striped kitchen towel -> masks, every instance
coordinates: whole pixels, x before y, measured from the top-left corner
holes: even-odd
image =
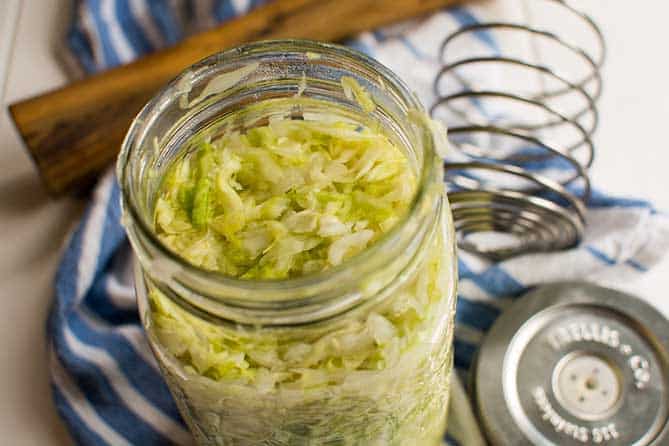
[[[57,407],[76,442],[83,445],[139,445],[192,444],[192,440],[165,385],[140,327],[132,284],[130,249],[120,223],[119,189],[111,170],[99,182],[91,203],[68,242],[55,280],[55,299],[48,325],[52,387]],[[455,346],[455,364],[462,373],[467,370],[484,333],[511,302],[530,287],[550,281],[586,278],[591,281],[631,280],[658,262],[669,246],[669,220],[644,201],[609,197],[595,192],[588,206],[588,230],[581,245],[564,252],[521,256],[495,264],[462,253],[459,260],[460,277]],[[77,0],[74,18],[67,44],[85,71],[90,73],[122,63],[176,41],[186,35],[245,12],[260,3],[253,0]],[[483,5],[445,10],[424,19],[362,34],[349,44],[379,59],[406,80],[427,106],[433,102],[432,82],[440,66],[437,55],[440,42],[453,30],[493,13],[491,5]],[[469,445],[478,445],[476,428],[461,386],[455,383],[449,442]],[[495,45],[495,36],[476,34],[470,45]]]

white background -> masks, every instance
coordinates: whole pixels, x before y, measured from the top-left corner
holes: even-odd
[[[0,437],[4,444],[19,445],[72,444],[55,412],[49,387],[44,330],[46,315],[51,301],[53,277],[64,237],[80,214],[83,204],[73,199],[49,200],[43,191],[32,165],[7,116],[4,105],[65,83],[67,78],[58,61],[58,54],[64,54],[60,46],[69,16],[69,0],[0,0],[0,100],[4,103],[0,115],[0,290],[0,336],[3,346],[0,351]],[[669,148],[667,142],[669,123],[669,63],[666,56],[666,44],[669,40],[669,2],[658,0],[640,0],[633,2],[614,0],[591,0],[578,2],[593,15],[605,32],[610,54],[605,69],[605,91],[600,106],[602,122],[596,137],[598,153],[593,172],[594,184],[616,194],[650,199],[661,209],[669,211]],[[664,294],[669,287],[669,259],[638,282],[624,285],[626,289],[641,295],[656,304],[669,315],[669,301]],[[20,14],[13,14],[18,4],[22,4]]]

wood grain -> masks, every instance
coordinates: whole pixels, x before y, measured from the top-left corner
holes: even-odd
[[[303,38],[330,41],[337,41],[365,30],[432,11],[458,2],[458,0],[275,0],[249,14],[226,23],[219,27],[187,39],[175,46],[156,52],[137,61],[76,82],[64,88],[10,105],[10,113],[34,160],[47,188],[52,195],[58,195],[90,184],[102,170],[114,160],[129,124],[141,108],[159,88],[188,66],[212,54],[245,42],[275,38]]]

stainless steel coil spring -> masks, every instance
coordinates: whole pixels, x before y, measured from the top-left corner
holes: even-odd
[[[585,227],[585,206],[590,195],[588,172],[594,158],[593,136],[598,124],[597,103],[602,91],[601,69],[605,56],[605,44],[601,30],[591,18],[563,0],[519,0],[519,21],[472,23],[461,27],[447,37],[441,46],[442,67],[434,82],[434,90],[437,98],[430,113],[448,125],[452,151],[443,165],[460,248],[497,260],[524,253],[565,249],[579,243]],[[478,48],[472,49],[471,41],[479,42]]]

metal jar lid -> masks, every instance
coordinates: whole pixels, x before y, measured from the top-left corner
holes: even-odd
[[[651,306],[635,297],[610,289],[584,283],[558,283],[538,288],[520,299],[495,323],[481,347],[473,374],[475,402],[483,427],[492,446],[518,445],[589,445],[626,446],[669,445],[669,322]]]

